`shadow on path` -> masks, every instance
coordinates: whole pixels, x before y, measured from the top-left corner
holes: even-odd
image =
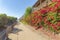
[[[21,31],[24,31],[22,29],[14,28],[12,32],[13,33],[15,34]]]
[[[13,40],[9,38],[8,38],[7,40]]]

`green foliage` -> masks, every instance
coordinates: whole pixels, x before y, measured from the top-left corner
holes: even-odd
[[[53,32],[55,31],[52,26],[51,28],[50,26],[50,31]]]
[[[53,2],[48,6],[53,7],[54,7],[54,5],[58,2]]]
[[[9,16],[8,17],[8,24],[10,24],[10,25],[17,21],[17,18]]]
[[[54,23],[57,19],[57,15],[58,17],[57,12],[50,12],[47,14],[48,20],[52,23]],[[53,17],[53,21],[52,19]]]
[[[29,7],[28,8],[27,7],[24,15],[22,19],[23,21],[23,23],[28,23],[29,21],[27,20],[30,20],[30,16],[32,9],[33,8]],[[20,19],[20,21],[21,21],[21,20]]]
[[[5,14],[0,14],[0,27],[6,25],[8,21],[7,20],[7,15]]]
[[[24,18],[25,16],[25,18],[31,13],[32,9],[31,7],[28,7],[25,12]]]
[[[6,24],[7,25],[10,24],[10,25],[17,21],[17,18],[9,16],[8,16],[5,14],[0,14],[0,28],[4,28]]]
[[[47,6],[39,10],[36,10],[31,13],[31,11],[30,8],[28,8],[26,9],[25,16],[24,16],[27,23],[30,23],[30,25],[35,26],[35,27],[41,27],[42,28],[43,27],[43,28],[46,28],[47,30],[50,30],[51,32],[58,33],[58,31],[60,31],[60,8],[59,7],[60,7],[60,4],[58,5],[58,3],[56,2],[51,3],[50,5],[47,5]],[[31,13],[31,14],[30,13]]]

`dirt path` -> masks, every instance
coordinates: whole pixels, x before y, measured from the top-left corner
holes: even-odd
[[[42,35],[40,35],[34,32],[30,29],[26,27],[26,26],[22,24],[19,24],[15,26],[13,32],[9,34],[9,38],[12,40],[50,40],[50,39],[45,37]]]

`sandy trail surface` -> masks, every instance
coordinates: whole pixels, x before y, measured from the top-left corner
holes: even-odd
[[[28,28],[27,27],[27,26],[20,23],[20,24],[15,25],[12,33],[10,33],[8,37],[10,38],[8,39],[15,40],[52,40],[48,37],[46,37],[41,34],[37,34],[37,33]]]

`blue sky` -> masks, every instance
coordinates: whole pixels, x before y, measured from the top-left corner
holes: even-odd
[[[18,18],[22,16],[24,13],[27,7],[34,5],[37,0],[0,0],[0,13],[5,13],[9,16],[11,16],[18,17]]]

